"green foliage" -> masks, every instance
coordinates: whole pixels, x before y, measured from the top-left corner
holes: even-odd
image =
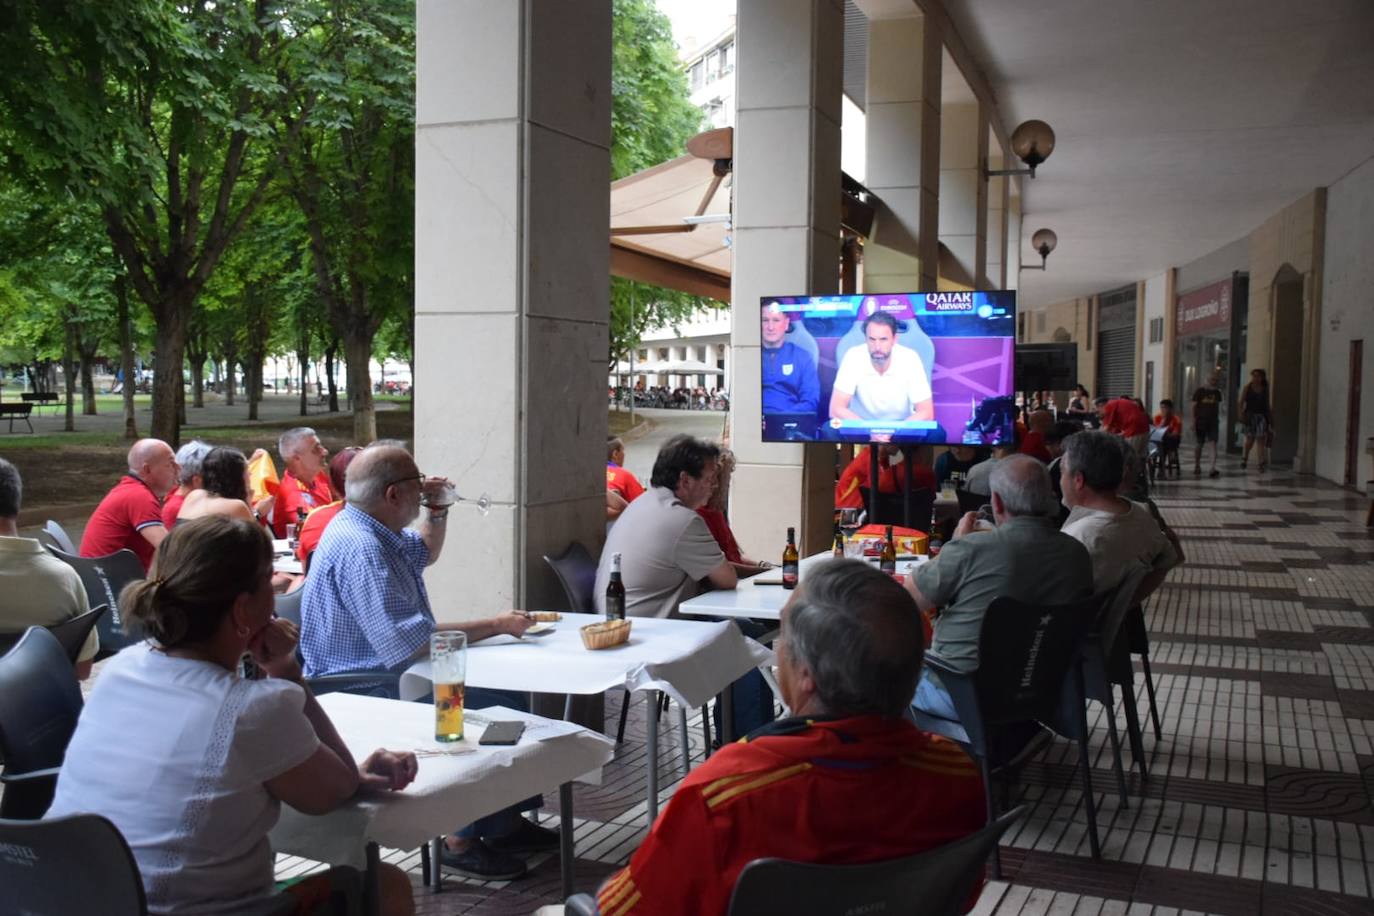
[[[612,89],[612,179],[618,179],[685,154],[685,142],[702,129],[702,114],[690,101],[686,75],[678,60],[669,21],[652,0],[613,0]],[[679,324],[704,307],[721,307],[721,302],[616,277],[611,279],[609,362],[611,366],[637,344],[646,328]]]

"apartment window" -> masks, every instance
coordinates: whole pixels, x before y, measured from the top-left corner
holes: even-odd
[[[695,90],[699,89],[704,85],[705,71],[705,64],[704,60],[699,60],[691,66],[689,73],[690,89]]]
[[[735,68],[736,63],[735,56],[735,43],[731,42],[724,47],[722,51],[723,63],[723,74],[730,74]]]
[[[1035,330],[1037,335],[1045,333],[1046,328],[1046,314],[1044,310],[1035,312]]]
[[[638,361],[642,363],[648,361],[648,349],[639,349],[637,353],[637,357]]]

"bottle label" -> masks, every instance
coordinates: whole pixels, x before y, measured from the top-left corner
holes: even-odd
[[[895,559],[884,558],[880,560],[880,571],[885,573],[892,574],[896,572],[896,564]]]
[[[784,589],[791,589],[795,588],[799,580],[799,564],[794,562],[787,562],[782,565],[782,581]]]
[[[605,604],[606,612],[606,618],[617,620],[625,618],[625,600],[623,595],[611,596],[607,595]]]

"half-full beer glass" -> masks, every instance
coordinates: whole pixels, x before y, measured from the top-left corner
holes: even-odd
[[[466,634],[460,631],[437,631],[431,635],[431,661],[433,692],[436,719],[435,738],[441,742],[453,742],[462,740],[464,715],[463,707],[466,666]]]

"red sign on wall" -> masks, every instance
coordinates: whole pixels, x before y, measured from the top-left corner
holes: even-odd
[[[1233,283],[1231,278],[1178,296],[1176,304],[1176,336],[1180,337],[1221,330],[1229,330],[1231,322]]]

